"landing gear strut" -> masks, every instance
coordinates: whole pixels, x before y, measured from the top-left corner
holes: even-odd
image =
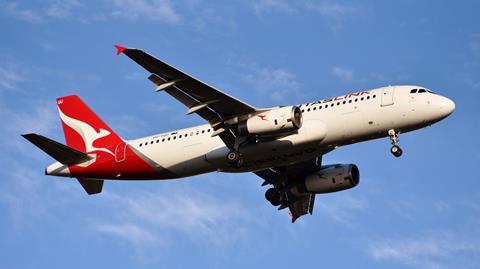
[[[403,152],[401,148],[398,145],[398,141],[399,133],[392,129],[391,128],[388,132],[388,134],[390,138],[392,146],[390,150],[392,154],[396,157],[400,157],[401,156]]]
[[[227,154],[226,158],[228,163],[233,166],[235,167],[239,167],[243,165],[244,160],[241,154],[237,151],[231,151]]]

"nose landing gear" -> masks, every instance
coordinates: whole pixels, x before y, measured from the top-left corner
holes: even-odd
[[[388,134],[390,138],[392,146],[390,150],[392,154],[396,157],[400,157],[401,156],[403,152],[401,148],[398,145],[398,141],[399,133],[397,133],[394,129],[390,129],[388,132]]]

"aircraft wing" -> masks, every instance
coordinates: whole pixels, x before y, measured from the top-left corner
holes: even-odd
[[[225,120],[240,115],[245,115],[257,111],[256,108],[240,101],[201,81],[139,49],[127,48],[120,46],[115,46],[119,54],[123,53],[147,70],[151,74],[149,78],[153,83],[157,85],[157,91],[165,91],[189,108],[186,114],[196,113],[210,123],[215,131],[222,128],[221,123]],[[233,145],[235,136],[230,129],[226,132],[223,132],[218,134],[230,149]]]
[[[303,162],[287,166],[277,167],[267,169],[253,172],[258,176],[265,180],[262,185],[270,184],[277,188],[281,189],[293,184],[296,180],[300,180],[321,167],[321,157],[320,157]],[[292,222],[293,222],[304,214],[313,214],[313,209],[315,198],[315,194],[307,194],[299,196],[294,196],[293,194],[286,192],[281,204],[278,209],[280,210],[288,207],[292,218]]]

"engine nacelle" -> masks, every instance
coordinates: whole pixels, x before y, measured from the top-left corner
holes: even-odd
[[[302,126],[303,118],[302,113],[300,108],[295,106],[288,106],[290,107],[285,107],[273,109],[256,115],[250,118],[245,121],[239,123],[239,133],[242,135],[269,135],[286,133],[291,132],[297,130]]]
[[[307,176],[304,181],[289,190],[296,195],[308,193],[328,193],[340,191],[355,187],[359,183],[360,175],[358,167],[354,164],[337,164],[323,167],[323,168]]]

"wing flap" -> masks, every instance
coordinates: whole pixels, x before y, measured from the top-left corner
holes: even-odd
[[[289,208],[292,219],[292,223],[293,223],[300,217],[307,214],[311,214],[313,213],[313,209],[315,198],[315,194],[309,194],[297,199],[293,202],[290,203]]]

